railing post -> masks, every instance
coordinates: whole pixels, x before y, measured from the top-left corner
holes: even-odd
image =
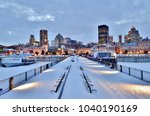
[[[46,64],[46,69],[49,69],[49,64]]]
[[[42,65],[40,68],[40,73],[42,73]]]
[[[131,72],[130,70],[130,67],[128,68],[129,70],[129,76]]]
[[[122,65],[120,65],[120,72],[122,72]]]
[[[141,80],[143,80],[143,71],[141,69]]]
[[[34,76],[36,76],[36,69],[34,69]]]
[[[12,90],[14,87],[13,79],[14,81],[13,77],[10,77],[9,80],[9,90]]]
[[[25,72],[25,81],[27,81],[27,72]]]

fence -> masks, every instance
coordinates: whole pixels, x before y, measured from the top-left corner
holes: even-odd
[[[132,55],[126,54],[128,55],[117,55],[117,62],[150,62],[150,55],[149,54],[143,55],[139,54],[141,55]]]
[[[103,61],[100,61],[102,62],[98,62],[105,65],[113,69],[115,69],[119,71],[129,75],[135,77],[139,79],[150,83],[150,72],[146,71],[145,71],[138,69],[133,68],[121,65],[119,65],[115,63]]]
[[[60,55],[62,56],[56,55],[57,56],[53,55],[55,56],[51,55],[52,56],[38,56],[32,57],[36,59],[36,61],[41,62],[45,61],[43,62],[47,61],[48,62],[55,61],[62,61],[63,59],[68,57],[68,55]]]
[[[109,67],[113,69],[115,69],[119,71],[129,75],[137,78],[144,81],[149,82],[150,82],[150,72],[141,70],[140,69],[136,69],[134,68],[121,65],[115,64],[117,63],[106,62],[102,62],[100,63],[104,64]]]
[[[117,65],[117,70],[121,72],[125,73],[129,75],[137,78],[144,81],[149,82],[150,82],[150,72],[145,71],[138,69],[133,68],[121,65]]]
[[[7,92],[20,85],[27,81],[31,78],[43,72],[43,71],[48,69],[52,66],[65,59],[65,58],[61,59],[61,60],[59,59],[58,61],[54,61],[50,63],[48,63],[44,65],[33,69],[19,74],[6,79],[5,80],[1,80],[0,83],[0,95],[1,95]]]

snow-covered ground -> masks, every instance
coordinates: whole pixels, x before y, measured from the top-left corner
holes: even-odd
[[[150,84],[148,83],[132,77],[123,73],[118,72],[120,71],[113,70],[105,66],[92,61],[85,58],[79,57],[74,56],[74,60],[76,62],[71,62],[73,56],[68,58],[47,70],[33,78],[24,84],[3,95],[0,96],[1,100],[2,98],[11,99],[30,99],[43,99],[41,98],[50,99],[57,99],[59,95],[61,90],[62,85],[57,93],[53,92],[50,91],[54,89],[54,85],[56,85],[58,80],[63,73],[66,72],[66,67],[70,65],[72,65],[70,72],[67,78],[67,79],[62,96],[62,99],[114,99],[119,98],[117,99],[126,98],[124,99],[133,98],[150,98]],[[83,70],[90,80],[97,92],[89,93],[87,86],[83,77],[82,72],[79,67],[82,66]]]
[[[27,71],[33,69],[37,67],[39,67],[48,63],[49,62],[37,62],[37,63],[29,65],[20,66],[16,67],[0,67],[0,80],[7,79],[5,78],[10,78],[11,76],[15,76],[16,75]]]
[[[133,68],[142,70],[150,72],[150,63],[147,62],[143,63],[137,63],[123,62],[118,62],[118,64],[125,66],[132,67]]]

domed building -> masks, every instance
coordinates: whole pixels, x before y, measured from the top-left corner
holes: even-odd
[[[137,29],[133,26],[126,36],[125,41],[125,43],[132,43],[141,41],[141,38],[138,30],[135,30]]]

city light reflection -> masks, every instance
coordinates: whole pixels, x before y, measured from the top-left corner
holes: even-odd
[[[53,69],[49,69],[44,71],[42,72],[50,72],[55,70]]]
[[[86,65],[94,68],[99,68],[104,67],[104,65]]]
[[[90,62],[85,64],[89,65],[97,65],[97,63],[93,62]]]
[[[34,82],[32,83],[28,83],[17,87],[12,90],[19,90],[17,91],[26,90],[40,86],[40,83]]]
[[[122,88],[129,88],[124,90],[126,91],[134,94],[143,95],[150,95],[150,86],[146,85],[142,85],[130,84],[126,84],[122,86],[125,86]]]
[[[107,75],[111,74],[115,74],[119,73],[119,71],[111,70],[113,71],[109,70],[110,71],[104,70],[92,70],[92,72],[102,74],[109,74]]]
[[[102,71],[98,71],[102,74],[116,74],[120,72],[118,71],[112,71],[100,70]]]

